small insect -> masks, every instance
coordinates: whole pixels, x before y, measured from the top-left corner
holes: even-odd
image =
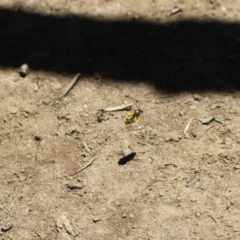
[[[127,114],[124,119],[125,124],[130,124],[135,123],[138,119],[141,113],[142,115],[143,111],[141,109],[137,109],[137,110],[132,111]]]

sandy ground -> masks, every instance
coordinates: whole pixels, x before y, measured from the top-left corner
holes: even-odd
[[[141,1],[131,0],[85,0],[15,1],[2,0],[0,4],[0,108],[0,180],[0,239],[21,239],[96,240],[128,239],[141,240],[178,239],[240,239],[240,190],[239,186],[240,178],[240,130],[239,57],[240,31],[239,18],[240,2],[235,1],[201,0],[190,1],[164,0]],[[124,104],[132,104],[134,109],[142,109],[143,113],[135,123],[128,125],[124,124],[124,118],[130,110],[103,112],[103,108],[120,106]],[[71,91],[64,98],[61,94],[78,72],[83,75]],[[19,68],[24,63],[30,64],[29,74],[25,77],[20,77]]]

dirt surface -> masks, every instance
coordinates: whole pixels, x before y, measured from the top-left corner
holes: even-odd
[[[240,178],[240,143],[239,44],[239,3],[235,1],[206,0],[202,1],[166,0],[138,1],[134,0],[44,1],[30,1],[2,0],[0,6],[1,53],[0,88],[0,179],[0,239],[56,239],[60,240],[87,239],[130,239],[141,240],[176,239],[240,239],[240,190],[239,186]],[[105,112],[99,110],[131,103],[134,109],[141,108],[144,112],[134,124],[126,125],[123,120],[129,110]],[[77,72],[82,74],[81,78],[70,92],[63,98],[62,93]],[[27,62],[31,68],[26,78],[19,75],[19,66]]]

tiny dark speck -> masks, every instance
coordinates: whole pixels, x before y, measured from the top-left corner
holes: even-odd
[[[33,138],[37,141],[41,141],[43,139],[39,136],[37,135]]]

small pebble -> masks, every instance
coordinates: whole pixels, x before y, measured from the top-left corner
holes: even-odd
[[[186,184],[186,187],[189,187],[195,184],[199,179],[200,178],[196,177],[192,179]]]
[[[20,68],[20,69],[19,73],[21,77],[25,78],[28,74],[29,72],[29,68],[28,64],[23,64]]]
[[[236,170],[240,169],[240,165],[235,165],[237,166],[234,166],[235,171]]]
[[[9,111],[10,111],[11,114],[16,114],[18,112],[18,108],[16,107],[10,107]]]
[[[13,225],[11,224],[7,225],[6,225],[1,228],[2,232],[5,232],[10,230],[11,228],[12,230]]]
[[[152,164],[154,161],[155,160],[151,157],[148,158],[150,159],[148,159],[150,164]]]
[[[84,187],[82,185],[78,184],[68,184],[66,185],[70,190],[81,189]]]
[[[50,99],[48,98],[45,99],[41,102],[45,105],[49,105],[50,101]]]
[[[199,121],[203,124],[208,124],[214,120],[214,118],[212,117],[202,117],[204,118],[200,118]]]
[[[65,110],[62,112],[62,117],[64,118],[69,115],[70,115],[69,111]]]
[[[175,142],[179,142],[181,139],[181,137],[175,136],[175,138],[174,136],[172,140]]]
[[[93,218],[93,222],[97,222],[101,220],[102,219],[98,216],[94,216]]]
[[[231,221],[230,220],[227,224],[228,227],[232,227],[233,226]]]
[[[128,216],[126,214],[122,214],[122,218],[126,218]]]
[[[201,101],[202,97],[201,96],[197,94],[193,94],[193,99],[197,101]]]
[[[184,115],[184,111],[180,111],[179,114],[179,116],[183,116]]]

